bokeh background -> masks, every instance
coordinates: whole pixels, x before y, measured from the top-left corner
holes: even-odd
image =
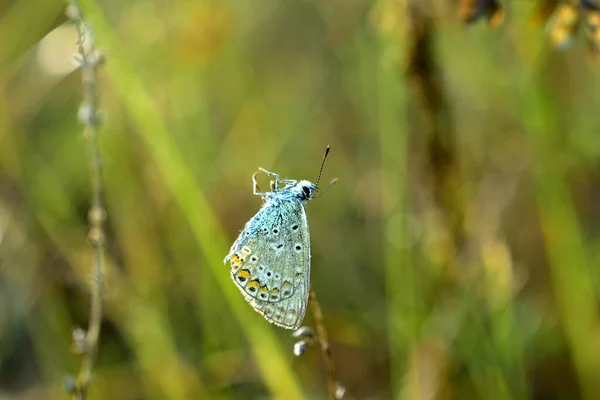
[[[600,328],[598,311],[600,283],[600,171],[599,66],[595,61],[595,11],[588,0],[572,16],[555,1],[505,1],[503,24],[495,1],[479,0],[218,0],[84,0],[80,4],[94,31],[96,47],[107,56],[97,84],[104,121],[100,133],[107,210],[104,315],[90,399],[327,398],[326,376],[318,347],[309,347],[302,357],[294,357],[292,332],[269,325],[243,301],[222,261],[237,233],[262,203],[252,194],[251,175],[260,166],[279,173],[282,177],[315,180],[326,144],[332,149],[324,169],[323,184],[337,176],[340,182],[307,206],[312,239],[312,285],[321,303],[338,379],[350,399],[600,399]],[[65,17],[66,2],[50,0],[0,0],[0,399],[67,399],[61,381],[78,371],[82,357],[72,352],[72,330],[88,324],[93,253],[87,239],[87,217],[91,196],[88,155],[78,112],[83,96],[80,71],[73,69],[77,38],[74,24]],[[303,324],[315,326],[310,311]]]

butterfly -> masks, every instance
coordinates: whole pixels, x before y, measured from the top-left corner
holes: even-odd
[[[246,301],[269,322],[278,326],[289,329],[298,329],[305,315],[308,301],[310,284],[310,264],[311,260],[309,228],[305,208],[305,204],[315,196],[325,160],[330,149],[329,145],[325,152],[316,184],[306,180],[298,180],[280,179],[279,175],[261,168],[252,177],[254,195],[262,196],[264,200],[262,207],[247,223],[231,247],[229,253],[223,261],[231,265],[230,277],[243,295]],[[256,176],[262,172],[274,178],[270,192],[261,192],[258,187]]]

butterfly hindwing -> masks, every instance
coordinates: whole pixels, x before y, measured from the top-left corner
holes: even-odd
[[[231,277],[248,302],[270,322],[285,328],[296,329],[303,320],[308,299],[310,272],[310,238],[305,210],[302,202],[289,200],[276,203],[266,203],[246,225],[238,238],[234,243],[225,261],[231,263]]]

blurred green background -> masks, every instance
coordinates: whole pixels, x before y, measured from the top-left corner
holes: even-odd
[[[367,0],[171,0],[83,1],[81,8],[94,29],[97,47],[107,55],[98,83],[104,120],[100,133],[108,214],[105,277],[105,313],[90,399],[327,398],[326,380],[318,346],[295,358],[291,332],[271,326],[241,298],[222,259],[245,222],[259,209],[260,199],[252,195],[251,175],[261,166],[288,178],[316,180],[323,149],[332,144],[322,182],[338,177],[340,182],[307,206],[312,240],[312,286],[320,299],[338,377],[349,399],[600,399],[600,326],[598,316],[600,233],[600,76],[579,32],[572,47],[560,52],[551,49],[543,24],[533,22],[536,10],[554,2],[507,1],[505,24],[492,31],[483,20],[467,26],[460,22],[458,1]],[[0,0],[0,385],[0,399],[57,399],[69,397],[60,384],[64,376],[76,374],[82,359],[71,351],[72,326],[87,327],[93,253],[87,241],[87,214],[90,204],[89,161],[77,114],[82,97],[81,77],[72,60],[77,39],[74,25],[65,18],[65,2],[48,0]],[[303,325],[315,325],[309,311]]]

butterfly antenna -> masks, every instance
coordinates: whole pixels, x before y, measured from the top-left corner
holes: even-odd
[[[330,150],[330,146],[329,143],[325,151],[320,168],[320,169],[317,181],[316,182],[317,188],[321,177],[325,161],[327,157]]]
[[[318,194],[313,197],[314,198],[316,198],[324,194],[332,185],[336,184],[339,180],[338,178],[333,178],[329,183],[325,188],[325,189]]]

